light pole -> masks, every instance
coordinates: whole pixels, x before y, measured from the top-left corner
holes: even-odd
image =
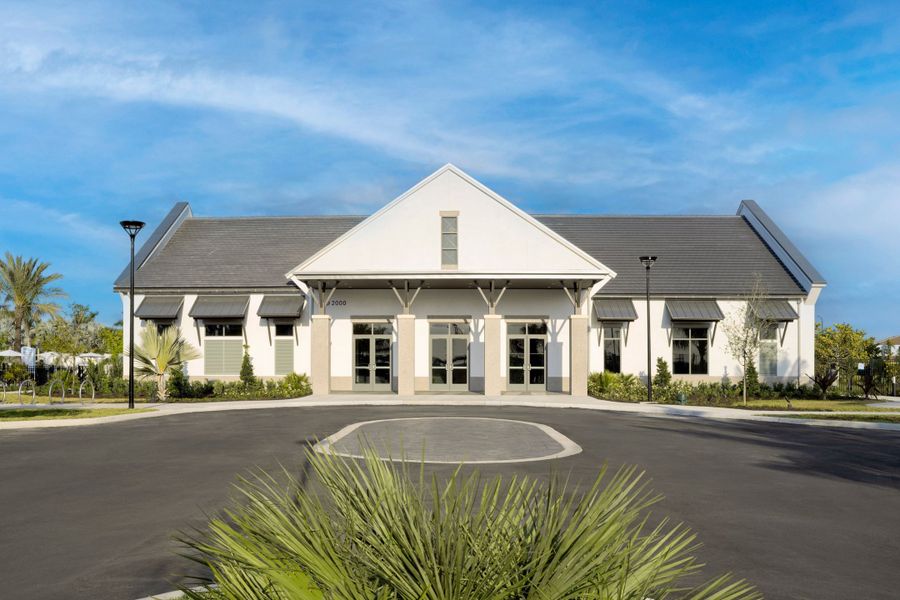
[[[134,410],[134,296],[134,279],[135,275],[134,258],[134,253],[135,239],[140,230],[144,227],[145,223],[140,221],[120,221],[120,225],[128,234],[130,238],[130,266],[129,289],[129,302],[130,306],[129,315],[129,385],[128,408]]]
[[[640,262],[644,265],[646,273],[646,295],[647,335],[647,398],[648,402],[652,402],[652,381],[651,358],[652,354],[651,347],[650,301],[650,269],[657,260],[657,256],[648,256],[639,257]]]

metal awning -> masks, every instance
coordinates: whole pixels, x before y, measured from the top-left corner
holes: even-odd
[[[593,303],[594,311],[599,321],[635,321],[638,317],[632,300],[624,298],[594,298]]]
[[[183,303],[183,296],[148,296],[143,299],[140,305],[135,311],[135,316],[142,319],[163,320],[176,320]]]
[[[247,311],[249,300],[249,296],[199,296],[190,309],[189,316],[196,319],[243,319]]]
[[[264,318],[288,318],[295,319],[300,317],[305,301],[304,295],[296,294],[290,295],[268,295],[264,297],[260,306],[257,312],[258,316]]]
[[[672,321],[713,321],[717,322],[724,319],[724,315],[715,300],[695,299],[666,299],[665,304],[668,312]]]
[[[788,301],[783,299],[775,300],[774,299],[761,302],[758,308],[758,317],[766,321],[783,322],[795,321],[799,318],[797,313],[791,306]]]

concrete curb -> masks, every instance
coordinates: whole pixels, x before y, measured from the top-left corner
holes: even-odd
[[[471,407],[513,407],[598,410],[668,418],[688,418],[725,421],[756,421],[843,428],[900,431],[900,424],[784,418],[763,416],[771,411],[760,410],[751,412],[741,409],[651,404],[637,404],[599,400],[593,398],[549,395],[539,396],[495,396],[447,395],[400,397],[393,395],[330,395],[281,400],[265,400],[159,404],[143,405],[139,408],[153,408],[150,412],[91,418],[35,421],[13,421],[0,424],[0,431],[84,426],[194,413],[280,408],[331,408],[361,406],[394,406],[415,407],[438,406]],[[898,412],[845,412],[828,414],[863,414],[870,415],[887,414],[898,415]],[[823,414],[809,411],[788,411],[784,414]],[[86,405],[86,409],[112,404]]]
[[[138,599],[139,600],[178,600],[184,597],[183,591],[175,590],[145,597]],[[204,592],[215,588],[215,586],[197,586],[199,587],[190,588],[191,591],[198,592]]]

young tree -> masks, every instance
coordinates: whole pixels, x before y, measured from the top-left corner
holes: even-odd
[[[846,323],[840,323],[826,328],[819,322],[816,328],[815,346],[816,366],[817,374],[834,366],[837,370],[840,380],[844,386],[849,383],[851,375],[856,371],[856,362],[865,362],[873,356],[872,352],[876,346],[872,337],[867,336],[863,330],[859,330]]]
[[[668,387],[671,383],[672,377],[667,362],[662,357],[658,357],[656,364],[656,373],[653,378],[652,385],[656,388],[662,389]]]
[[[123,331],[121,327],[110,327],[102,326],[99,332],[100,342],[100,350],[102,353],[109,354],[113,356],[122,355],[124,346],[123,339]]]
[[[751,364],[754,368],[759,349],[760,337],[760,332],[771,323],[763,316],[762,306],[768,296],[767,291],[761,277],[757,274],[749,293],[738,309],[731,312],[723,324],[727,339],[727,346],[729,353],[741,367],[743,378],[743,404],[747,405],[748,395],[748,372]]]
[[[243,346],[244,352],[242,359],[239,376],[242,383],[249,386],[255,384],[256,380],[251,358],[249,354],[249,346],[245,345]]]
[[[169,372],[186,361],[200,358],[200,352],[181,337],[180,331],[176,326],[166,327],[160,334],[155,327],[145,327],[141,332],[140,346],[135,347],[135,370],[138,375],[156,378],[159,401],[165,401],[167,394],[166,377]]]
[[[64,291],[50,284],[62,278],[60,274],[46,272],[51,265],[39,261],[35,258],[25,259],[21,256],[13,256],[8,250],[0,261],[0,312],[10,317],[13,323],[13,348],[19,348],[30,340],[30,333],[35,324],[45,315],[56,315],[60,307],[50,299],[65,296]]]

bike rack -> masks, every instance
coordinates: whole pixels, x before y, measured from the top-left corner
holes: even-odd
[[[53,387],[58,383],[60,383],[61,391],[61,398],[60,403],[65,404],[65,397],[66,389],[65,382],[53,381],[50,385],[48,391],[48,400],[50,405],[54,404],[52,395]]]
[[[35,404],[36,398],[35,384],[33,380],[26,379],[21,382],[18,387],[18,397],[20,405],[24,406],[24,402],[22,402],[22,395],[23,387],[27,385],[31,386],[32,399],[31,404]]]
[[[89,384],[92,392],[91,398],[92,404],[95,399],[95,387],[93,383],[88,379],[87,379],[81,383],[78,393],[81,404],[84,405],[83,395],[83,391],[85,384]]]

